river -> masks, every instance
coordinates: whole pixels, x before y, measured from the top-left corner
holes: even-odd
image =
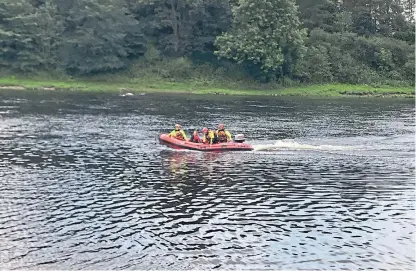
[[[249,270],[274,269],[372,269],[383,270],[415,268],[415,122],[415,102],[408,99],[344,98],[336,99],[259,97],[197,96],[150,94],[121,97],[117,95],[80,93],[20,92],[2,90],[0,95],[0,265],[6,269],[178,269],[182,270],[235,269]],[[175,151],[158,143],[157,136],[161,133],[170,132],[176,122],[181,123],[189,135],[194,127],[214,127],[222,121],[233,134],[244,133],[255,149],[251,152],[204,153],[193,151]]]

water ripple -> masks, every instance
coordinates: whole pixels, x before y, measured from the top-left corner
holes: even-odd
[[[414,232],[415,205],[414,188],[414,104],[399,101],[394,106],[382,100],[370,104],[363,100],[320,101],[255,99],[249,98],[192,98],[155,96],[147,95],[128,100],[117,97],[71,94],[60,96],[23,98],[14,93],[1,101],[0,147],[0,262],[5,269],[238,269],[246,270],[283,269],[415,269]],[[169,129],[180,118],[184,125],[216,124],[206,117],[213,102],[218,103],[218,115],[222,114],[232,131],[245,130],[251,141],[260,146],[255,152],[203,153],[191,151],[173,151],[157,143],[156,135]],[[169,100],[180,106],[175,117],[171,117],[172,109],[165,106]]]

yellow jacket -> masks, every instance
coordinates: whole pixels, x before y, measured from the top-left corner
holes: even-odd
[[[169,136],[174,137],[178,139],[188,140],[187,139],[187,137],[184,131],[182,130],[173,130],[169,135]]]
[[[203,136],[203,143],[209,144],[213,144],[213,140],[215,135],[213,131],[209,131],[208,134],[208,139],[205,133]]]

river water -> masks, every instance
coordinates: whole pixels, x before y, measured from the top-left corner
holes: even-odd
[[[415,188],[414,101],[395,99],[338,99],[233,97],[221,96],[141,95],[126,97],[105,94],[8,92],[3,90],[0,95],[0,267],[6,269],[191,269],[206,270],[215,268],[252,270],[271,269],[385,269],[415,269]],[[204,153],[193,151],[176,151],[159,144],[156,137],[161,133],[170,132],[175,122],[180,122],[188,133],[195,127],[215,127],[221,120],[233,134],[243,132],[256,150],[250,152]]]

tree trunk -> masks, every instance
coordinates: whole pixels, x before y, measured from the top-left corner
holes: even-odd
[[[172,0],[170,1],[171,7],[171,12],[172,28],[173,32],[172,43],[175,56],[177,53],[178,55],[179,47],[179,39],[180,41],[179,32],[179,23],[178,21],[179,19],[177,7],[177,2],[176,0]]]

